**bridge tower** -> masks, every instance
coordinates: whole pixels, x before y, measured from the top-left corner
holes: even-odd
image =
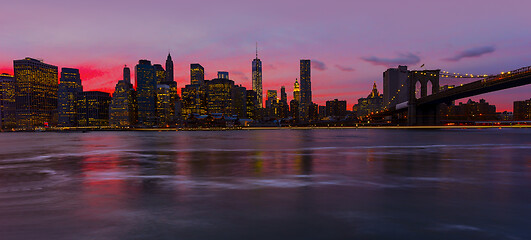
[[[421,107],[417,106],[417,99],[433,94],[438,93],[440,88],[439,78],[440,74],[440,69],[435,70],[409,71],[408,78],[409,87],[407,92],[409,98],[408,103],[408,114],[407,112],[408,125],[436,125],[440,124],[440,104],[428,105]]]

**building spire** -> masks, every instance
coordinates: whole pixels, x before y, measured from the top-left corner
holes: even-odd
[[[258,59],[258,42],[256,42],[256,59]]]

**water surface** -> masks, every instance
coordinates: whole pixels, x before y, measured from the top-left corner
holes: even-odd
[[[531,239],[531,129],[433,130],[351,130],[293,130],[174,132],[0,133],[0,239]]]

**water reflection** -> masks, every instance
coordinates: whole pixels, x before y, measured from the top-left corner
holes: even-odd
[[[57,239],[172,239],[178,236],[187,239],[249,239],[301,238],[305,239],[390,238],[394,237],[439,239],[446,238],[505,239],[525,239],[530,237],[526,229],[530,224],[528,203],[531,174],[528,156],[531,149],[531,132],[498,131],[417,131],[335,130],[282,131],[205,132],[114,132],[74,133],[20,133],[0,134],[0,145],[5,146],[0,153],[0,231],[6,239],[52,238]]]

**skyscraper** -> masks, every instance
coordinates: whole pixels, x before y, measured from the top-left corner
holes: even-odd
[[[157,84],[160,84],[166,80],[166,73],[164,69],[161,64],[154,64],[153,67],[155,71],[156,80]]]
[[[15,113],[16,115],[15,96],[15,87],[14,76],[7,74],[0,74],[0,129],[8,129],[16,127],[16,118]]]
[[[138,124],[146,126],[153,126],[156,122],[156,94],[157,82],[155,74],[155,70],[150,61],[146,60],[140,60],[138,64],[135,67],[135,74],[137,90],[138,116]]]
[[[51,125],[55,125],[56,121],[57,105],[58,77],[58,67],[47,64],[40,60],[30,58],[26,58],[21,60],[14,60],[14,68],[16,96],[16,112],[17,126],[23,128],[30,128],[41,127]]]
[[[294,84],[293,97],[294,101],[295,100],[299,102],[300,102],[300,86],[298,81],[297,78]]]
[[[390,68],[386,70],[383,74],[383,107],[393,107],[400,103],[407,102],[409,99],[407,94],[398,94],[399,90],[403,91],[407,91],[409,88],[408,73],[407,66],[398,66],[398,68]]]
[[[130,68],[125,65],[123,71],[123,79],[126,83],[131,84],[131,77]]]
[[[305,123],[309,122],[310,118],[310,106],[312,103],[311,79],[311,60],[300,60],[300,93],[299,116],[300,122]]]
[[[253,60],[252,65],[252,88],[257,94],[257,98],[259,106],[257,107],[262,108],[263,104],[263,100],[262,79],[262,63],[260,59],[258,57],[258,49],[256,52],[256,58]]]
[[[173,82],[174,80],[174,70],[173,68],[174,64],[171,57],[170,52],[167,57],[166,64],[166,82]]]
[[[79,71],[78,69],[68,68],[62,68],[60,82],[58,88],[58,126],[65,127],[75,127],[77,124],[77,111],[76,107],[77,95],[83,91]]]
[[[200,64],[194,63],[196,64],[191,64],[190,70],[191,84],[194,85],[203,85],[204,83],[204,69]]]
[[[281,86],[280,100],[278,103],[278,117],[281,118],[287,118],[289,114],[289,107],[287,99],[287,95],[286,93],[285,86]]]
[[[135,125],[137,121],[137,115],[136,92],[133,87],[133,85],[126,81],[121,79],[116,85],[109,108],[109,119],[111,127],[130,127]],[[124,80],[128,76],[130,77],[130,74],[126,74],[125,66],[124,71]]]
[[[109,93],[98,91],[87,91],[78,94],[77,100],[78,122],[78,126],[109,126],[109,105],[111,101],[111,98]]]

